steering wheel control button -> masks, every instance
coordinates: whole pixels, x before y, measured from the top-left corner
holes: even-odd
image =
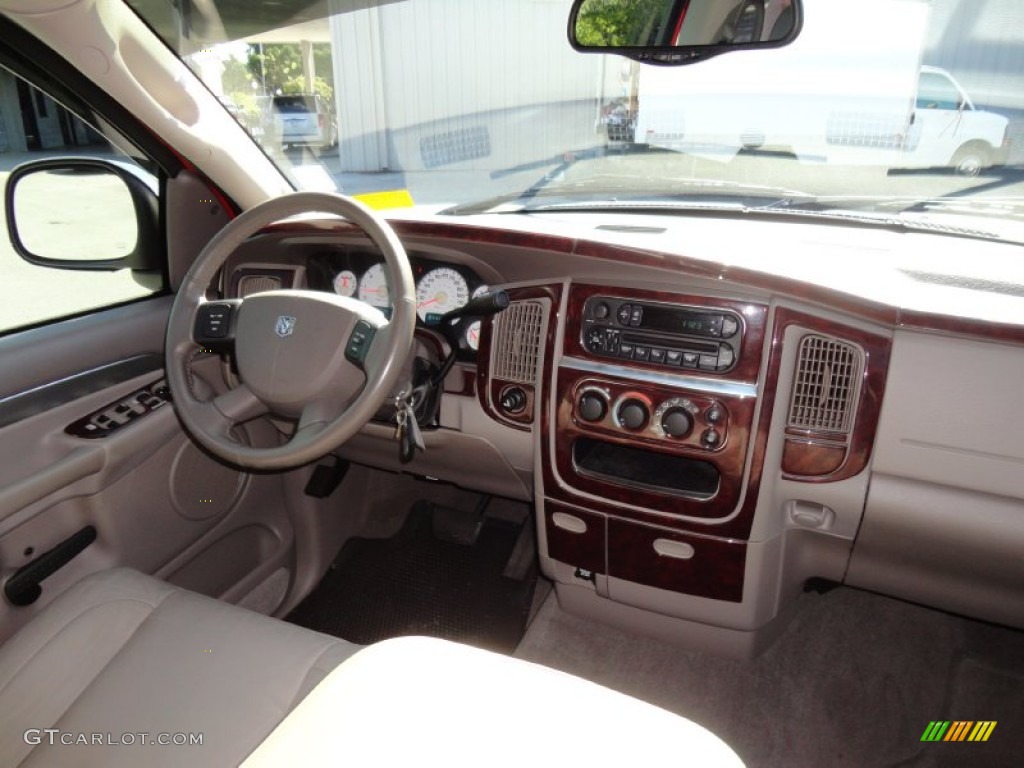
[[[347,344],[345,354],[347,359],[352,362],[360,365],[364,362],[369,349],[375,334],[375,330],[367,321],[360,320],[356,324],[351,334]]]
[[[505,413],[516,414],[520,413],[526,408],[527,402],[527,397],[525,391],[519,387],[510,387],[503,391],[500,397],[500,406]]]
[[[642,430],[647,424],[650,416],[648,407],[644,402],[636,398],[628,398],[619,404],[616,414],[616,420],[620,426],[626,429],[637,431]]]
[[[604,396],[597,392],[593,391],[586,391],[580,398],[578,408],[580,416],[584,421],[591,422],[599,422],[603,420],[607,413],[607,402]]]
[[[228,335],[233,307],[229,304],[209,303],[199,307],[196,316],[194,334],[196,341],[225,339]]]

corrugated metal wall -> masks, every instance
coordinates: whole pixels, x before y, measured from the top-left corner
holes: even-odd
[[[342,14],[332,18],[331,27],[340,122],[342,168],[349,171],[404,170],[445,167],[495,171],[593,145],[600,140],[594,128],[599,99],[620,87],[617,71],[609,72],[603,56],[581,56],[569,47],[564,32],[571,0],[535,0],[515,2],[500,0],[408,0],[379,8]]]

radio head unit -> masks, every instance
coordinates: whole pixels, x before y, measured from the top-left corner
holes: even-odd
[[[600,296],[593,296],[586,301],[581,329],[583,347],[594,356],[640,361],[670,368],[692,369],[718,373],[728,372],[737,364],[742,341],[743,321],[740,315],[730,310],[685,306]]]

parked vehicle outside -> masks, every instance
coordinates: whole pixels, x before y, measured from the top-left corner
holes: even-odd
[[[744,56],[724,57],[700,68],[644,67],[634,68],[636,100],[634,143],[728,160],[744,149],[791,154],[802,162],[907,169],[952,168],[962,175],[976,176],[982,169],[1006,163],[1009,152],[1007,117],[976,107],[965,89],[947,69],[922,64],[931,17],[929,4],[916,0],[895,4],[869,0],[860,20],[825,6],[815,6],[807,13],[800,41],[763,62],[756,81]],[[868,20],[889,12],[894,22],[872,32],[873,45],[866,49],[861,43],[872,28]],[[761,87],[765,81],[774,84],[770,94]],[[867,24],[862,33],[849,25]]]
[[[271,103],[271,117],[275,134],[283,145],[307,145],[325,148],[336,146],[338,139],[338,131],[336,119],[329,104],[317,94],[275,95]]]

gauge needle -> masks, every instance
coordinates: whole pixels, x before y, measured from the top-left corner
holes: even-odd
[[[436,297],[435,298],[422,302],[417,306],[422,307],[423,307],[437,302],[438,300]]]

